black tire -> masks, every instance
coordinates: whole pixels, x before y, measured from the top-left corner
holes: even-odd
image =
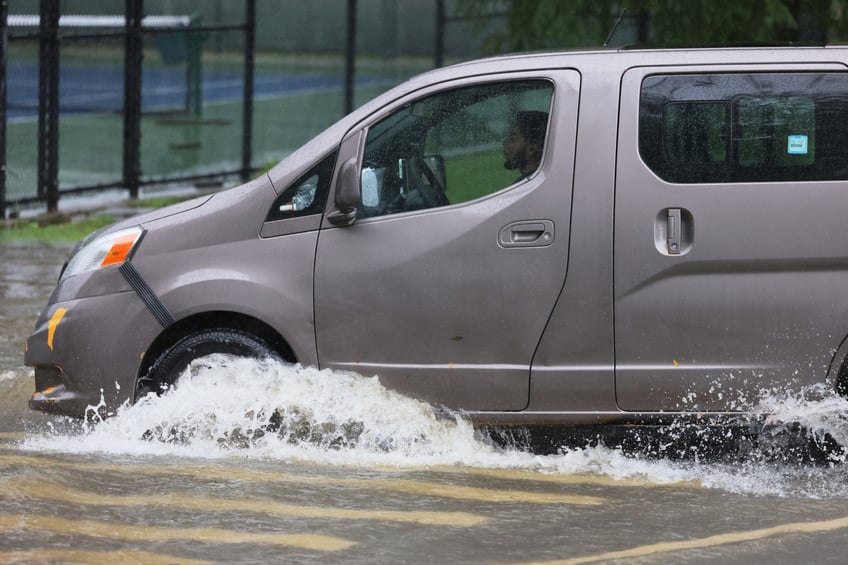
[[[193,360],[212,354],[227,354],[240,357],[261,359],[268,358],[280,360],[280,355],[262,339],[247,332],[233,329],[218,328],[197,331],[184,337],[162,353],[153,363],[145,376],[139,380],[136,392],[136,400],[151,392],[160,394],[172,386]]]

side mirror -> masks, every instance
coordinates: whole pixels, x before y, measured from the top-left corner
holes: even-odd
[[[358,167],[356,158],[351,158],[344,163],[340,170],[335,192],[335,206],[337,210],[327,216],[328,220],[335,225],[340,226],[345,226],[353,224],[356,220],[357,208],[361,199]]]

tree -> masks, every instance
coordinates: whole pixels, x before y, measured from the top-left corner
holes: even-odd
[[[485,47],[489,52],[521,51],[537,49],[603,45],[611,34],[610,45],[643,44],[683,46],[794,43],[823,43],[847,37],[845,17],[848,0],[458,0],[458,14],[483,22],[493,14],[505,17],[505,25],[493,31],[484,31],[483,24],[477,28],[485,34]]]

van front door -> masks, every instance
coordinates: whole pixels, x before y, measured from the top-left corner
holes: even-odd
[[[623,77],[616,188],[614,245],[616,392],[620,408],[635,411],[731,411],[755,408],[763,391],[793,389],[824,380],[848,325],[848,233],[845,229],[848,111],[848,74],[842,66],[797,66],[733,68],[733,73],[690,68],[633,69]]]
[[[326,220],[318,242],[315,272],[315,313],[318,356],[321,367],[355,371],[366,376],[377,375],[386,386],[435,404],[471,410],[520,410],[527,405],[531,359],[563,283],[566,273],[578,74],[559,71],[464,81],[407,96],[351,134],[342,145],[340,161],[356,160],[361,187],[361,201],[354,224],[337,228]]]

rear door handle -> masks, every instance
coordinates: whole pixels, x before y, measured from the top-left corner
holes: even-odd
[[[663,255],[675,257],[685,255],[692,249],[694,237],[694,222],[692,213],[684,208],[666,208],[659,211],[655,217],[654,230],[654,241],[657,251]]]
[[[520,221],[511,223],[501,229],[498,237],[498,241],[501,246],[506,248],[525,247],[545,247],[551,245],[554,240],[555,231],[553,221],[547,220],[530,220],[528,221]]]
[[[669,255],[676,255],[680,254],[681,246],[681,210],[678,208],[672,208],[667,210],[667,250]]]

